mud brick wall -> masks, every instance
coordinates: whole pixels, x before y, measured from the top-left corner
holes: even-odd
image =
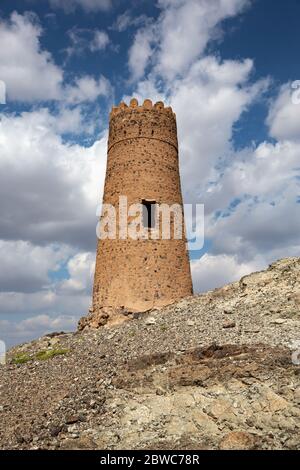
[[[124,102],[113,108],[110,117],[107,168],[103,202],[113,204],[118,211],[120,195],[128,197],[128,206],[134,203],[140,203],[144,200],[154,201],[158,204],[182,204],[178,157],[176,118],[171,108],[165,108],[161,101],[152,106],[151,100],[146,100],[141,107],[136,100],[132,98],[129,108]],[[171,240],[163,240],[160,235],[158,240],[145,239],[139,240],[126,239],[98,240],[93,296],[93,308],[95,312],[102,307],[124,307],[131,311],[144,311],[157,306],[165,305],[192,294],[192,284],[189,260],[185,237],[179,240],[175,239],[171,227]]]

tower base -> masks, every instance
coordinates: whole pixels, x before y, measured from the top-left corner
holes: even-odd
[[[163,303],[162,305],[157,305],[146,310],[147,309],[136,311],[138,310],[130,310],[125,307],[119,307],[105,306],[95,309],[91,307],[87,316],[81,317],[78,323],[78,331],[82,331],[85,329],[98,329],[104,326],[110,327],[111,326],[118,325],[126,321],[133,319],[150,312],[155,310],[156,311],[161,310],[162,308],[175,303],[181,300],[179,297],[178,299]]]

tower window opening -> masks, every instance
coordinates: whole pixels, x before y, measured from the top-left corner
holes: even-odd
[[[155,228],[156,210],[156,201],[152,201],[143,199],[142,201],[143,209],[143,226],[148,229]]]

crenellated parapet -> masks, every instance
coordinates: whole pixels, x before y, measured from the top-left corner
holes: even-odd
[[[163,101],[158,101],[153,105],[151,100],[148,99],[144,100],[143,105],[140,106],[136,98],[132,98],[128,107],[127,103],[121,102],[118,107],[113,107],[110,116],[110,126],[108,146],[109,151],[115,145],[126,140],[138,138],[143,138],[159,140],[178,148],[177,135],[176,116],[171,107],[165,107]]]
[[[131,98],[129,106],[123,101],[117,106],[113,106],[110,114],[110,118],[111,118],[120,113],[125,112],[129,113],[133,111],[138,112],[142,112],[145,110],[152,110],[175,115],[173,112],[171,107],[165,107],[163,101],[158,101],[154,105],[150,99],[145,99],[142,105],[139,105],[137,98]]]

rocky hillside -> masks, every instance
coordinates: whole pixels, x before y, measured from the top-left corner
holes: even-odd
[[[300,301],[300,258],[289,258],[274,263],[268,270],[247,276],[235,283],[199,296],[191,297],[158,311],[127,316],[129,321],[115,326],[104,326],[98,330],[87,328],[80,332],[48,335],[36,341],[16,347],[9,351],[7,365],[1,366],[0,383],[0,449],[224,449],[300,449],[300,364]]]

